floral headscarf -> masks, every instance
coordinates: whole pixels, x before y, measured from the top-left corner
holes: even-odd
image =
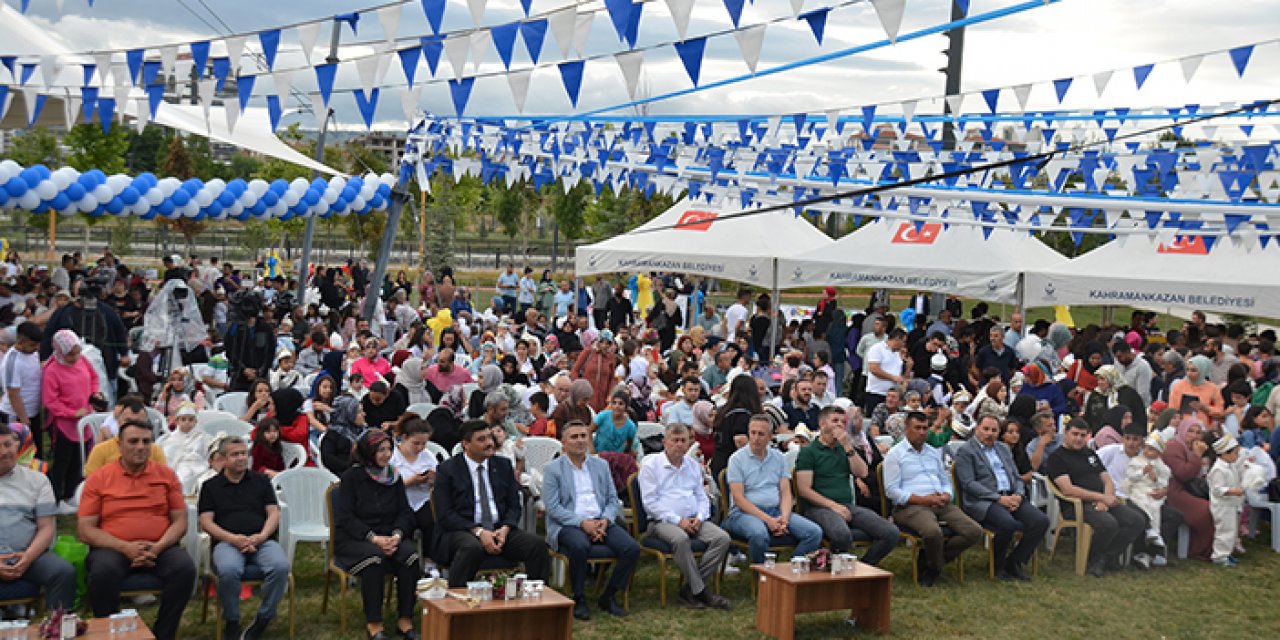
[[[697,435],[706,436],[711,434],[713,430],[712,426],[714,410],[714,404],[706,400],[700,400],[695,402],[692,408],[693,422],[692,428]]]
[[[61,364],[68,364],[66,357],[76,348],[82,346],[79,336],[69,329],[61,329],[55,333],[52,339],[53,351],[54,358]]]
[[[381,484],[388,485],[393,485],[400,479],[394,465],[388,464],[384,467],[377,467],[377,454],[378,450],[384,442],[391,442],[391,437],[381,430],[371,429],[361,436],[356,445],[355,456],[357,464],[363,467],[372,479]]]

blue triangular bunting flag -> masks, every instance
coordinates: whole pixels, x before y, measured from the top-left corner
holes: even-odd
[[[962,16],[967,16],[969,11],[970,4],[970,0],[953,0],[954,4],[959,10],[959,14]]]
[[[136,84],[143,62],[145,51],[144,49],[135,49],[126,52],[126,60],[130,83]]]
[[[534,0],[519,0],[525,17],[528,17],[530,14],[532,2]]]
[[[315,67],[318,86],[324,104],[328,106],[336,74],[336,63],[328,63]]]
[[[819,45],[823,42],[825,26],[830,9],[829,7],[808,12],[800,15],[799,18],[807,21]]]
[[[37,67],[35,63],[21,64],[21,74],[19,80],[19,84],[25,86],[33,75]]]
[[[81,87],[82,110],[84,119],[86,123],[91,121],[95,110],[100,90],[96,87]]]
[[[475,79],[474,77],[468,77],[459,79],[450,79],[448,82],[452,100],[455,107],[456,113],[460,116],[464,111],[470,96]]]
[[[240,110],[243,112],[247,107],[248,102],[252,95],[252,90],[256,81],[256,76],[248,75],[242,75],[237,80],[237,87]],[[327,103],[327,95],[326,97],[326,105]]]
[[[28,116],[28,126],[30,127],[34,126],[47,100],[47,96],[43,94],[38,94],[33,104],[31,113]],[[4,94],[0,92],[0,104],[2,104],[5,98]],[[7,87],[5,89],[7,93]]]
[[[1236,71],[1238,76],[1242,78],[1255,45],[1246,45],[1229,50],[1229,56]]]
[[[1000,92],[999,88],[983,90],[981,93],[991,113],[995,113],[997,110],[997,106]]]
[[[231,60],[227,57],[217,57],[212,60],[213,73],[215,80],[215,91],[220,91],[230,73],[231,67]]]
[[[279,29],[264,31],[258,34],[267,66],[269,71],[273,70],[274,64],[279,46],[281,33]]]
[[[199,75],[203,75],[210,53],[210,41],[191,42],[190,47],[193,64]]]
[[[744,0],[723,0],[724,5],[735,28],[739,26],[740,19],[744,6]]]
[[[491,29],[491,36],[494,47],[503,63],[505,69],[510,70],[513,51],[514,42],[519,29],[519,23],[515,22],[496,26]]]
[[[572,105],[576,108],[583,75],[584,61],[579,60],[561,63],[558,66],[562,80],[564,86]]]
[[[1152,64],[1147,64],[1134,67],[1133,70],[1135,81],[1137,88],[1141,89],[1153,69],[1154,65]]]
[[[420,41],[422,48],[422,54],[428,65],[430,71],[433,76],[437,73],[438,65],[440,59],[443,51],[443,40],[438,36],[423,38]]]
[[[353,35],[358,35],[358,23],[360,19],[360,12],[350,12],[348,13],[338,14],[334,16],[334,20],[338,22],[346,22],[352,30]]]
[[[538,62],[545,38],[547,27],[547,19],[538,19],[519,23],[519,30],[524,41],[531,60],[535,65]]]
[[[362,90],[354,90],[353,92],[358,109],[362,116],[367,128],[371,128],[372,122],[379,98],[380,88],[373,88],[366,98]]]
[[[673,44],[685,68],[694,86],[698,86],[701,65],[706,44],[706,37],[700,37]]]
[[[149,86],[155,82],[162,65],[161,61],[146,61],[143,66],[142,81],[143,86]]]
[[[422,46],[416,46],[398,51],[398,53],[406,80],[410,88],[413,87],[416,71],[422,52]]]
[[[148,100],[151,119],[155,120],[160,105],[163,101],[165,85],[161,84],[155,84],[145,88],[148,95]],[[248,83],[252,86],[252,79]],[[243,77],[238,83],[243,82]]]
[[[638,2],[633,4],[628,20],[624,38],[630,48],[635,48],[638,39],[639,23],[643,12],[644,4]]]
[[[278,95],[270,94],[266,96],[266,99],[271,127],[273,134],[277,128],[282,115],[282,110],[279,97]]]
[[[104,135],[110,134],[110,127],[114,117],[116,102],[114,98],[100,98],[97,102],[97,112]]]
[[[1057,79],[1053,83],[1059,105],[1061,104],[1073,81],[1072,78]]]
[[[604,0],[605,7],[610,16],[611,22],[617,34],[620,41],[624,41],[627,33],[630,21],[630,16],[633,6],[632,0]]]
[[[447,0],[421,0],[423,8],[424,14],[432,29],[433,33],[439,35],[444,13],[447,4]]]

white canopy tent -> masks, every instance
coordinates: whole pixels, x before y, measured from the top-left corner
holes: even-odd
[[[1026,275],[1026,301],[1031,306],[1074,304],[1105,305],[1124,305],[1154,310],[1187,308],[1280,318],[1280,249],[1273,245],[1261,249],[1254,239],[1206,241],[1203,237],[1187,237],[1166,241],[1142,235],[1132,235],[1108,243],[1074,259],[1050,268],[1034,270]]]
[[[954,226],[944,229],[942,223],[918,223],[879,219],[850,234],[816,250],[795,254],[780,261],[779,268],[783,288],[826,285],[867,287],[939,292],[998,302],[1017,302],[1019,275],[1034,268],[1048,268],[1065,262],[1066,258],[1026,232],[995,229],[985,239],[981,227]]]
[[[811,250],[832,243],[831,239],[806,221],[795,216],[789,211],[777,211],[722,219],[729,212],[692,203],[686,198],[652,220],[632,231],[594,244],[577,248],[575,269],[579,277],[601,273],[647,271],[679,272],[727,279],[776,289],[775,261],[781,257]]]

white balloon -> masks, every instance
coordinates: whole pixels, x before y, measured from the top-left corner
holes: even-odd
[[[105,183],[108,188],[112,190],[112,195],[117,195],[126,187],[131,186],[132,182],[129,176],[127,176],[120,174],[115,174],[108,177]]]
[[[66,216],[71,215],[78,212],[78,206],[74,203],[70,203],[65,207],[57,210],[57,213],[62,216]]]
[[[144,195],[144,200],[150,206],[157,206],[162,203],[165,197],[161,189],[157,187],[148,190]]]
[[[30,211],[33,210],[39,206],[41,202],[40,196],[33,190],[27,190],[17,201],[20,208]]]
[[[78,173],[74,168],[64,167],[52,172],[51,179],[59,191],[63,190],[78,178]]]
[[[6,159],[0,162],[0,183],[1,183],[17,175],[21,172],[22,168],[18,163],[10,159]]]
[[[373,182],[366,182],[359,193],[360,197],[367,201],[373,197],[376,192],[377,183]]]
[[[215,198],[226,188],[226,182],[219,178],[215,178],[205,183],[205,189],[206,189],[212,192]]]
[[[320,200],[312,209],[312,215],[318,216],[323,215],[329,212],[330,208],[329,203],[324,200]]]
[[[226,216],[235,217],[240,215],[245,210],[245,205],[238,201],[228,208],[224,208],[224,213]]]
[[[158,187],[165,198],[169,197],[181,186],[182,182],[176,178],[171,177],[167,177],[158,181],[157,189]]]
[[[186,217],[193,217],[199,213],[200,207],[193,199],[181,208],[181,214]]]
[[[340,192],[346,185],[346,179],[341,176],[336,176],[329,181],[329,187],[334,189]]]
[[[48,179],[38,183],[34,191],[39,196],[41,200],[51,200],[57,195],[59,190],[52,180]]]
[[[254,179],[249,181],[246,192],[251,192],[260,198],[269,188],[269,184],[267,181],[260,179]]]
[[[126,207],[124,211],[136,215],[142,215],[148,212],[151,208],[151,204],[145,199],[140,199],[133,205]]]
[[[350,206],[351,210],[358,213],[363,213],[367,205],[366,199],[363,196],[359,195],[351,201]]]
[[[96,210],[99,205],[98,200],[91,194],[86,194],[83,198],[77,201],[76,205],[79,211],[86,213]]]
[[[382,183],[390,186],[394,186],[395,182],[395,176],[390,173],[383,173],[380,177],[381,184]]]
[[[105,184],[100,184],[91,191],[92,195],[101,203],[109,202],[116,194],[110,187]]]
[[[291,191],[304,192],[310,187],[310,182],[303,178],[295,178],[289,185]]]
[[[193,200],[200,208],[207,207],[213,202],[214,196],[208,189],[203,189],[197,192]]]
[[[291,190],[285,192],[281,197],[278,203],[282,202],[290,208],[296,205],[301,200],[301,193],[297,191]]]
[[[252,207],[259,200],[259,195],[252,192],[252,191],[247,190],[239,197],[238,202],[242,208]]]
[[[332,187],[332,186],[325,189],[323,193],[321,201],[329,205],[333,204],[338,198],[340,194],[339,190]]]

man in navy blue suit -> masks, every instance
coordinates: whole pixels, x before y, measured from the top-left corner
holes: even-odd
[[[495,447],[489,426],[484,421],[473,420],[462,424],[462,454],[449,459],[438,467],[433,496],[437,520],[436,529],[440,534],[436,543],[434,557],[443,564],[449,564],[449,587],[461,587],[473,579],[486,557],[500,556],[510,561],[523,563],[530,579],[546,580],[549,564],[548,548],[544,540],[517,527],[522,512],[521,501],[513,466],[506,458],[494,455]]]

